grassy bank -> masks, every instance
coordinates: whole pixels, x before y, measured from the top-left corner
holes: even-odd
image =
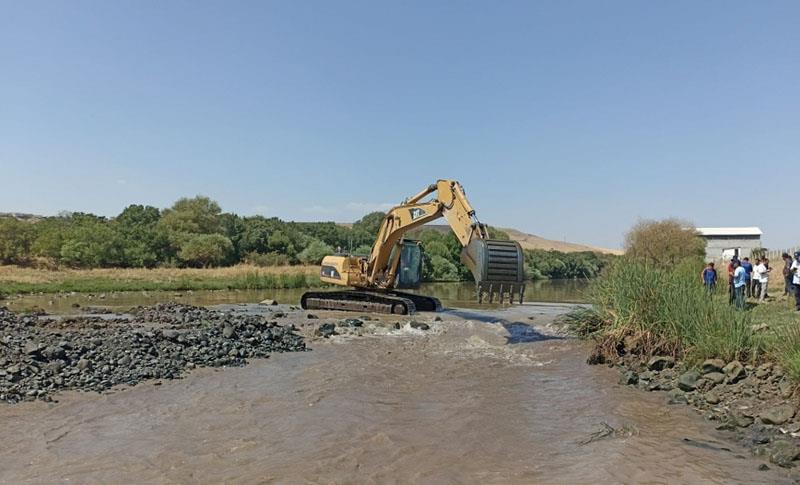
[[[310,287],[319,285],[319,266],[292,266],[263,268],[249,265],[238,265],[233,267],[204,269],[184,268],[129,269],[50,270],[23,268],[15,266],[0,266],[0,296],[4,295],[27,293],[141,291],[162,291],[244,289],[273,289]]]
[[[603,361],[614,361],[624,357],[637,356],[644,358],[654,355],[671,355],[692,366],[710,358],[720,358],[726,361],[736,360],[752,363],[771,361],[780,363],[795,380],[800,381],[800,318],[787,301],[780,300],[762,304],[751,304],[748,311],[738,311],[730,306],[724,281],[713,297],[708,296],[700,284],[696,265],[688,264],[668,270],[628,260],[622,260],[612,266],[605,275],[593,284],[590,294],[593,309],[571,315],[568,321],[578,333],[593,338],[597,343],[593,359]],[[781,291],[776,287],[773,292],[777,294]]]

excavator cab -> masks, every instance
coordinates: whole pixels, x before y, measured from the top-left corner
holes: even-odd
[[[422,277],[422,268],[423,254],[422,245],[420,241],[412,240],[402,240],[400,247],[400,257],[395,287],[399,289],[413,289],[419,287]]]

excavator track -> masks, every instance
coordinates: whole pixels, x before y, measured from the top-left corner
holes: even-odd
[[[334,291],[306,292],[301,298],[301,308],[311,310],[340,310],[402,315],[413,314],[419,311],[440,311],[442,307],[438,299],[426,296],[394,291],[384,292],[353,290],[346,291]]]

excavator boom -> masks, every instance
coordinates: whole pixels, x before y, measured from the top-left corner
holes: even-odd
[[[488,227],[478,221],[461,185],[457,181],[443,179],[437,181],[393,208],[387,213],[368,257],[334,255],[325,257],[322,262],[321,278],[324,283],[355,287],[357,291],[311,292],[304,294],[301,303],[304,308],[361,310],[391,313],[412,313],[416,310],[438,310],[441,304],[434,298],[398,292],[398,269],[410,270],[412,265],[400,266],[404,254],[413,254],[413,246],[403,239],[409,231],[444,216],[462,246],[461,260],[474,276],[479,303],[487,294],[489,301],[510,302],[518,296],[521,303],[525,288],[524,259],[520,245],[513,241],[489,239]],[[431,194],[435,194],[434,198],[426,200]],[[404,284],[408,281],[407,277],[402,279]]]

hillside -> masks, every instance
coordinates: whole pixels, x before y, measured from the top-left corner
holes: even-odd
[[[546,239],[536,235],[524,233],[515,229],[505,228],[498,228],[507,233],[511,239],[519,242],[523,249],[534,249],[555,250],[563,252],[570,252],[591,251],[600,253],[621,255],[624,251],[617,249],[611,249],[573,243]]]
[[[523,249],[531,249],[554,250],[567,253],[574,252],[590,251],[605,254],[610,254],[621,255],[624,251],[617,249],[610,249],[580,244],[546,239],[536,235],[525,233],[515,229],[507,228],[496,228],[508,234],[511,239],[519,242]],[[422,226],[426,229],[432,229],[443,232],[451,231],[448,225],[437,224]]]

